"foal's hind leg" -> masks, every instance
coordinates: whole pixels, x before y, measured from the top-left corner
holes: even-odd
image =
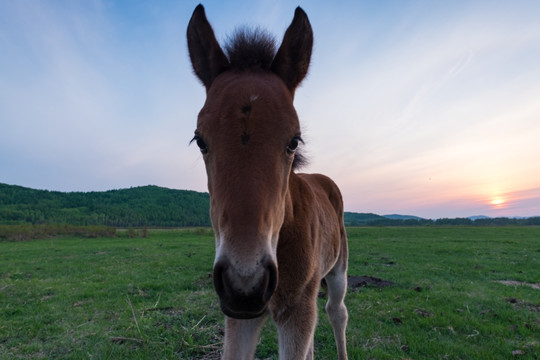
[[[246,320],[240,320],[226,317],[225,328],[224,351],[222,359],[225,360],[253,360],[260,330],[268,315],[264,315],[258,318]]]
[[[326,305],[326,311],[333,329],[338,352],[338,360],[347,360],[346,343],[346,337],[345,333],[348,319],[348,314],[347,309],[344,303],[344,299],[347,289],[347,281],[346,268],[337,264],[336,266],[325,278],[328,290],[328,301]]]

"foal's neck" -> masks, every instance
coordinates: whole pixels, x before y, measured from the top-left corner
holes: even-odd
[[[303,204],[309,196],[306,192],[307,189],[305,184],[296,173],[292,172],[289,177],[289,181],[287,193],[285,199],[285,213],[284,222],[282,227],[294,226],[294,224],[299,220],[295,217],[302,216],[303,210]]]

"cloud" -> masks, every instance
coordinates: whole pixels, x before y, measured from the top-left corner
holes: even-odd
[[[540,216],[540,188],[532,188],[523,190],[513,191],[501,194],[500,197],[504,202],[500,208],[495,210],[499,213],[510,216],[516,213],[516,210],[523,214],[531,216]]]

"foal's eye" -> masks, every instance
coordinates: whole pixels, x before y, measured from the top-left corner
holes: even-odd
[[[196,143],[199,148],[201,152],[201,153],[206,154],[208,151],[208,147],[206,143],[204,141],[199,135],[195,135],[191,142],[196,142]]]
[[[297,149],[300,142],[303,142],[300,136],[295,136],[288,145],[287,148],[287,153],[290,155],[292,155]]]

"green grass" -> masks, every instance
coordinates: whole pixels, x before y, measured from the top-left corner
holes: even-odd
[[[356,334],[350,342],[351,357],[386,359],[407,358],[422,359],[511,359],[513,351],[523,352],[520,358],[540,358],[540,290],[524,286],[509,287],[496,282],[502,280],[513,280],[529,283],[540,283],[540,228],[484,228],[450,227],[445,228],[408,228],[350,229],[351,249],[349,274],[372,275],[397,283],[394,287],[381,289],[363,289],[349,296],[348,306],[352,318],[351,327]],[[519,299],[521,305],[510,303],[509,298]]]
[[[58,238],[20,242],[0,242],[0,359],[215,359],[219,357],[223,332],[223,319],[211,280],[214,242],[211,232],[203,230],[149,230],[147,238]],[[368,275],[394,282],[394,286],[385,288],[367,287],[349,291],[346,301],[349,309],[348,345],[349,359],[540,359],[540,289],[519,285],[507,286],[498,281],[507,280],[530,284],[540,284],[540,227],[409,227],[403,228],[349,228],[350,260],[349,275]],[[325,299],[319,299],[320,314],[315,343],[317,360],[336,358],[332,332],[323,309]],[[277,359],[277,334],[270,320],[264,328],[257,352],[258,359]]]

